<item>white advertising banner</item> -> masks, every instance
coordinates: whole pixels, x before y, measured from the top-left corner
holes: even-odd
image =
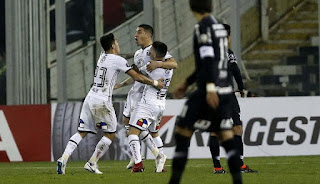
[[[319,139],[320,131],[320,97],[270,97],[268,98],[238,98],[241,109],[241,118],[243,122],[243,127],[244,157],[271,156],[282,156],[305,155],[320,155]],[[166,109],[162,121],[162,126],[159,132],[163,140],[165,153],[169,159],[173,157],[175,147],[174,136],[174,127],[176,118],[180,113],[186,100],[167,100],[166,105]],[[191,140],[191,144],[189,150],[189,158],[211,158],[208,143],[209,134],[196,131]],[[149,160],[153,158],[152,154],[148,152],[147,157]],[[221,156],[225,157],[224,149],[221,147]]]

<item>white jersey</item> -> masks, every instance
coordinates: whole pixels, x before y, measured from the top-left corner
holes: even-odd
[[[165,106],[165,101],[173,73],[173,69],[168,69],[158,68],[151,72],[145,71],[149,77],[150,78],[154,80],[163,79],[164,79],[165,85],[161,90],[157,89],[154,87],[150,85],[145,85],[144,88],[142,97],[141,102],[147,103],[148,104],[152,104],[156,105]],[[161,62],[163,61],[159,61],[157,62]]]
[[[148,63],[151,59],[150,48],[151,50],[152,45],[149,46],[143,49],[142,48],[136,51],[134,57],[134,64],[139,68],[140,68]],[[130,91],[138,92],[142,93],[143,89],[145,84],[135,81]],[[164,59],[168,59],[172,57],[167,51],[167,53]],[[147,74],[143,71],[142,72],[143,74]],[[138,100],[140,100],[139,98]]]
[[[103,52],[102,52],[97,63],[97,64],[94,75],[94,82],[87,96],[91,96],[107,101],[112,102],[112,97],[113,89],[120,71],[126,72],[130,70],[131,68],[128,63],[127,60],[120,56],[112,54],[107,54]]]

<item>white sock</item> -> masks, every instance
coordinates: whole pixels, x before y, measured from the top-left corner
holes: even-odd
[[[160,153],[163,154],[164,154],[163,146],[163,142],[161,138],[159,137],[161,136],[156,136],[158,137],[153,138],[155,144],[159,150]]]
[[[139,136],[139,137],[147,146],[151,151],[156,158],[159,153],[159,150],[156,145],[152,137],[148,131],[142,131]]]
[[[133,157],[134,157],[135,163],[136,164],[140,163],[143,160],[141,159],[140,146],[139,137],[136,135],[132,134],[128,136],[128,139],[131,152]]]
[[[70,156],[71,156],[74,151],[75,150],[82,139],[82,138],[78,131],[77,133],[72,136],[69,140],[66,147],[64,152],[62,156],[66,162],[68,161],[69,157]]]
[[[95,150],[89,161],[91,163],[97,163],[100,158],[105,154],[112,142],[110,139],[104,136],[103,136],[96,146]]]

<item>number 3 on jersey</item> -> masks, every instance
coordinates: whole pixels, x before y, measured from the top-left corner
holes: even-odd
[[[101,67],[97,66],[95,70],[94,77],[94,82],[93,86],[99,87],[103,88],[101,87],[104,87],[105,82],[106,78],[107,68],[103,67]]]

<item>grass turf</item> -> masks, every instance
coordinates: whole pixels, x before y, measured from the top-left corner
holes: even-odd
[[[97,175],[86,172],[83,168],[85,162],[69,162],[66,171],[66,175],[56,175],[56,163],[52,162],[7,163],[0,163],[0,183],[6,184],[17,183],[47,184],[56,183],[79,184],[85,183],[94,184],[104,183],[121,184],[163,184],[168,182],[171,173],[171,160],[168,160],[166,165],[167,173],[154,173],[154,160],[149,160],[145,162],[146,171],[142,173],[132,173],[124,168],[128,161],[99,161],[100,170],[105,173],[102,175]],[[243,174],[243,182],[249,184],[282,184],[286,183],[305,184],[312,184],[320,183],[320,156],[302,156],[298,157],[272,157],[250,158],[246,158],[245,161],[250,167],[259,171],[259,173],[247,173]],[[212,173],[212,163],[210,159],[189,159],[181,184],[188,184],[224,183],[231,183],[231,178],[229,174],[216,175]],[[222,159],[222,163],[227,171],[226,160]]]

